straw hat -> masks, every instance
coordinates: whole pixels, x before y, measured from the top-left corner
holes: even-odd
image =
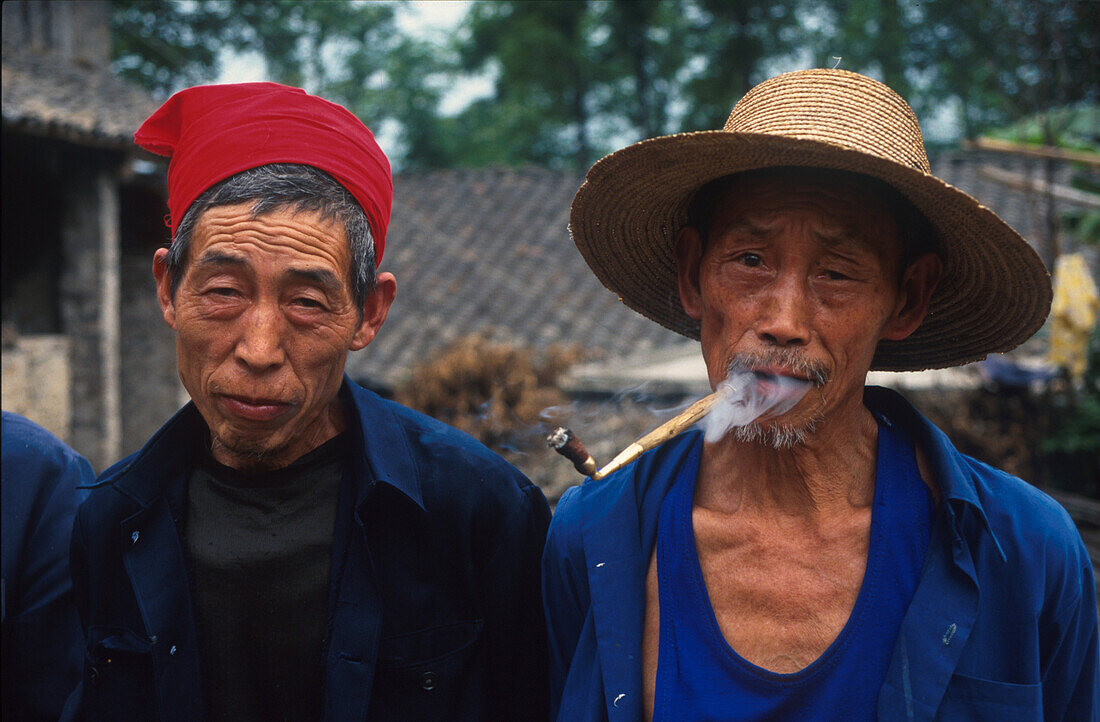
[[[630,308],[685,336],[699,339],[699,324],[684,312],[678,296],[674,250],[675,235],[686,224],[691,195],[708,182],[733,173],[777,166],[817,167],[855,172],[882,180],[896,189],[927,217],[937,233],[945,270],[923,324],[906,340],[879,342],[872,370],[917,370],[959,365],[1014,348],[1032,335],[1047,317],[1052,294],[1049,275],[1038,256],[1014,229],[970,196],[931,175],[916,115],[903,99],[886,86],[868,77],[842,70],[815,69],[784,74],[757,85],[736,104],[723,130],[677,134],[638,142],[601,159],[590,169],[572,204],[570,228],[575,244],[599,279]]]

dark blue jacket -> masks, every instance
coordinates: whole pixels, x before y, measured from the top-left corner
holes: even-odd
[[[356,445],[341,487],[334,542],[324,677],[324,718],[333,722],[374,719],[516,719],[545,717],[547,701],[545,632],[540,603],[538,565],[550,513],[543,494],[519,472],[470,437],[421,414],[382,399],[346,380],[341,393],[351,402],[350,429]],[[195,460],[189,451],[206,426],[191,403],[165,425],[142,450],[106,471],[78,513],[73,535],[72,564],[78,603],[87,638],[82,686],[69,707],[75,718],[200,721],[204,714],[201,630],[196,628],[184,541],[186,485]]]
[[[945,436],[894,392],[869,387],[864,403],[890,423],[900,425],[929,457],[941,497],[921,581],[902,624],[879,700],[879,720],[1096,720],[1100,711],[1100,670],[1096,593],[1090,558],[1070,518],[1055,501],[1030,485],[959,453]],[[645,578],[655,539],[659,506],[699,433],[693,432],[671,440],[619,472],[569,490],[559,501],[544,555],[544,592],[550,639],[553,707],[560,722],[642,719],[641,641],[645,601]]]
[[[89,483],[95,476],[88,462],[52,434],[21,416],[2,412],[2,497],[0,501],[2,545],[2,715],[4,720],[57,720],[66,697],[78,683],[81,635],[69,575],[69,541],[78,499],[77,485]]]

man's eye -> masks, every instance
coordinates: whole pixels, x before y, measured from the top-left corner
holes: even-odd
[[[294,304],[300,306],[313,309],[323,309],[324,307],[322,303],[315,299],[306,297],[299,297],[294,299]]]
[[[757,267],[763,264],[763,260],[759,255],[751,253],[746,253],[739,256],[737,260],[742,264],[749,267]]]
[[[829,280],[839,281],[844,280],[848,280],[850,277],[843,273],[837,271],[829,270],[823,271],[823,275]]]
[[[229,287],[214,287],[209,290],[208,293],[219,296],[230,297],[238,295],[236,289]]]

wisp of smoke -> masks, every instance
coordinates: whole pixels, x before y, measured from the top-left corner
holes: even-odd
[[[712,408],[700,423],[705,431],[705,442],[712,443],[718,441],[733,428],[747,425],[766,414],[781,415],[795,406],[813,385],[814,381],[746,370],[731,370],[725,380],[719,384],[716,390],[718,397]]]

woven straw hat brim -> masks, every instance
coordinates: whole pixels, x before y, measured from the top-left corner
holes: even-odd
[[[678,295],[674,249],[675,234],[687,223],[687,211],[692,194],[707,182],[738,172],[778,166],[817,167],[855,172],[883,180],[908,198],[926,216],[939,235],[944,274],[923,324],[905,340],[880,342],[871,369],[876,370],[919,370],[960,365],[1015,348],[1038,330],[1048,314],[1052,296],[1049,274],[1037,254],[1010,226],[966,193],[920,170],[893,161],[825,142],[758,133],[703,131],[655,138],[631,145],[596,162],[572,202],[570,230],[577,247],[602,283],[632,309],[682,335],[699,339],[699,324],[684,312]]]

